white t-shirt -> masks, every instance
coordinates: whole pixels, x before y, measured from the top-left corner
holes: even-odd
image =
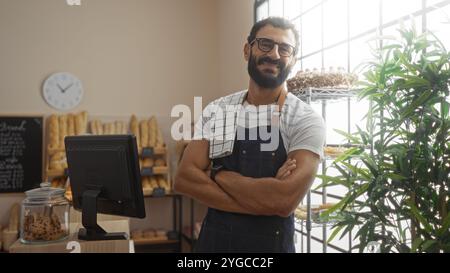
[[[247,91],[245,90],[218,99],[210,103],[203,112],[202,116],[195,126],[194,139],[206,139],[210,141],[210,158],[220,157],[228,155],[232,151],[237,125],[249,128],[256,126],[261,126],[268,125],[273,117],[272,115],[275,105],[257,107],[248,105],[244,100]],[[301,149],[310,151],[316,154],[323,160],[323,149],[325,142],[326,127],[323,118],[313,110],[311,106],[301,100],[291,93],[288,93],[282,109],[279,121],[279,126],[284,145],[287,153]],[[218,106],[222,109],[224,118],[217,118],[217,115],[210,115],[218,109]],[[228,105],[239,106],[238,110],[228,111],[223,109]]]

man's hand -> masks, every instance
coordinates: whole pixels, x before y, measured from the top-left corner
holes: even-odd
[[[284,217],[288,217],[295,209],[306,194],[313,182],[320,162],[320,159],[318,155],[308,150],[295,150],[287,155],[293,160],[285,162],[278,172],[276,177],[255,178],[243,176],[236,172],[220,171],[216,176],[216,181],[224,191],[237,200],[244,206],[250,210],[269,215],[278,215]],[[277,178],[282,177],[282,179]]]
[[[205,140],[193,140],[186,148],[176,174],[174,187],[175,191],[192,197],[196,199],[210,207],[226,211],[233,212],[259,215],[261,211],[251,211],[244,207],[234,198],[227,193],[214,182],[210,178],[208,167],[209,167],[211,162],[208,155],[209,142]]]
[[[288,158],[284,164],[280,167],[277,173],[275,178],[281,180],[283,180],[289,176],[296,167],[296,160],[294,159]]]

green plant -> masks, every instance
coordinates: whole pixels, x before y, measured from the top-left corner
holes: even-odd
[[[336,168],[339,172],[338,176],[319,175],[323,182],[321,186],[343,185],[349,189],[343,200],[327,213],[339,210],[346,211],[347,217],[337,223],[329,241],[340,233],[341,237],[358,226],[358,231],[353,233],[360,243],[354,247],[362,251],[370,241],[379,241],[381,252],[450,252],[450,202],[449,198],[450,194],[450,125],[449,112],[450,54],[433,34],[427,33],[419,35],[413,30],[399,30],[401,38],[394,40],[380,39],[380,45],[376,52],[376,60],[365,65],[364,72],[363,89],[358,97],[370,100],[371,107],[366,115],[367,127],[351,134],[339,131],[352,144],[361,145],[361,148],[353,148],[335,160],[330,168]]]

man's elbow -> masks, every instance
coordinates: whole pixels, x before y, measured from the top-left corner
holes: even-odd
[[[290,204],[281,204],[278,209],[277,214],[278,216],[286,218],[289,217],[295,210],[296,208],[297,207]]]
[[[173,188],[174,186],[174,191],[178,193],[181,193],[185,194],[186,192],[186,181],[183,177],[182,171],[178,170],[174,178],[174,183]]]
[[[281,217],[288,217],[293,213],[294,213],[298,205],[298,200],[294,200],[289,198],[283,198],[279,200],[281,201],[279,202],[278,202],[276,210],[277,212],[276,214]]]

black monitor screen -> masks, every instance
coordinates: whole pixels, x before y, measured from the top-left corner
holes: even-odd
[[[70,180],[73,196],[73,205],[75,209],[82,210],[83,193],[90,189],[96,188],[101,190],[97,197],[97,212],[100,213],[133,217],[141,218],[145,218],[145,209],[140,175],[138,154],[135,136],[131,135],[105,135],[101,136],[82,136],[66,137],[65,141]]]

